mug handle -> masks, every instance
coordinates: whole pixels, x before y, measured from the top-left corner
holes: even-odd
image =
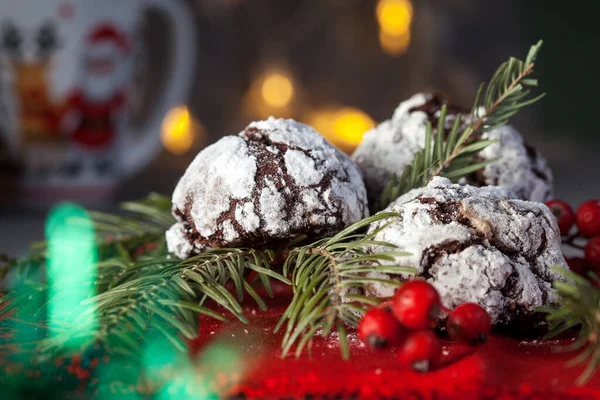
[[[120,163],[125,175],[131,175],[143,166],[157,154],[161,147],[160,137],[162,120],[170,108],[185,102],[190,91],[196,63],[197,35],[195,23],[190,10],[179,0],[141,0],[142,5],[147,8],[156,8],[167,16],[173,28],[174,34],[172,40],[173,57],[169,67],[169,77],[162,93],[157,96],[157,101],[153,106],[148,118],[139,128],[132,132],[132,128],[128,129],[124,136],[123,149],[128,152],[126,157],[121,157]]]

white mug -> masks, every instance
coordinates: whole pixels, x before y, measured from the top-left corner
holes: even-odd
[[[95,197],[149,162],[160,148],[161,121],[170,108],[186,101],[194,75],[196,38],[197,34],[191,12],[180,0],[0,0],[0,131],[2,142],[9,147],[9,154],[22,166],[24,187],[31,192],[43,191],[43,196],[68,197],[69,190],[77,198],[87,187]],[[158,10],[170,21],[172,35],[169,66],[163,92],[156,96],[146,121],[135,126],[129,123],[135,54],[140,47],[139,28],[144,10]]]

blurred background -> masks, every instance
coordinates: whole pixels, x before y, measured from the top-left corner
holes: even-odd
[[[547,97],[518,116],[514,122],[523,135],[547,157],[554,171],[556,196],[577,204],[586,199],[600,197],[598,181],[600,139],[594,118],[600,83],[594,76],[600,62],[595,50],[595,12],[556,1],[398,0],[182,0],[194,22],[196,58],[188,96],[163,115],[153,116],[160,124],[160,150],[138,172],[122,178],[112,190],[86,196],[82,202],[99,209],[113,210],[120,201],[141,198],[151,191],[170,194],[182,173],[198,152],[224,135],[236,134],[251,121],[271,116],[288,117],[313,125],[333,143],[350,153],[365,131],[390,116],[400,102],[418,91],[442,91],[465,107],[470,107],[478,84],[489,78],[497,66],[510,56],[524,57],[530,45],[543,38],[545,42],[536,72]],[[44,217],[52,202],[39,195],[32,203],[19,188],[23,173],[6,140],[0,143],[0,252],[16,255],[24,253],[30,241],[43,239]],[[135,54],[135,68],[128,100],[131,126],[144,123],[151,104],[157,101],[167,81],[160,78],[171,67],[173,34],[163,14],[149,10],[144,13],[139,26],[140,45]],[[79,200],[76,190],[54,193],[60,198]],[[0,107],[0,120],[9,118],[10,110]]]

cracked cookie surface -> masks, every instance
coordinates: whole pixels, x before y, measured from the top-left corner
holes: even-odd
[[[232,246],[258,247],[304,234],[310,237],[317,237],[336,232],[368,215],[366,191],[357,166],[344,154],[336,149],[311,127],[292,120],[270,119],[253,123],[238,135],[225,137],[202,151],[191,164],[178,184],[173,195],[173,214],[178,221],[166,234],[169,251],[182,258],[213,248]]]
[[[463,123],[469,118],[469,111],[454,106],[444,97],[438,94],[432,95],[419,93],[401,103],[395,111],[392,119],[385,121],[365,134],[362,141],[352,156],[361,170],[367,188],[370,201],[376,201],[394,174],[400,176],[404,168],[412,162],[416,153],[425,147],[426,122],[431,122],[435,136],[442,106],[446,105],[448,109],[445,128],[447,133],[452,127],[457,115],[461,115]],[[498,160],[460,182],[480,186],[491,185],[504,186],[515,193],[516,197],[526,200],[542,202],[549,200],[552,196],[552,188],[553,178],[551,170],[542,155],[536,150],[526,145],[521,135],[512,126],[504,126],[482,135],[486,139],[497,139],[498,143],[492,144],[479,153],[480,161]]]
[[[369,233],[387,224],[373,239],[397,245],[399,251],[409,252],[410,256],[397,258],[394,263],[418,268],[418,274],[432,283],[439,291],[445,306],[451,308],[465,302],[476,302],[486,309],[495,325],[508,325],[525,319],[533,315],[535,307],[555,302],[557,297],[551,285],[554,280],[561,279],[561,275],[551,270],[552,265],[567,268],[560,248],[561,242],[556,220],[545,205],[512,198],[511,192],[499,187],[477,187],[453,184],[446,178],[434,178],[427,187],[414,190],[399,198],[385,210],[399,213],[400,217],[381,221],[370,226]],[[367,284],[367,296],[388,297],[393,295],[393,288],[383,284]],[[379,247],[368,248],[367,252],[378,252],[386,249]],[[374,273],[370,277],[390,279],[386,275]]]

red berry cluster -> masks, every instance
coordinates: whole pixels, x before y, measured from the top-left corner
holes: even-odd
[[[446,325],[449,336],[453,340],[471,344],[484,342],[491,328],[491,321],[487,312],[477,304],[471,303],[462,304],[452,311],[443,309],[439,294],[433,286],[424,280],[413,280],[405,283],[398,289],[391,300],[381,303],[378,307],[368,310],[359,323],[358,332],[361,339],[367,346],[374,348],[384,348],[390,346],[398,348],[397,358],[403,366],[408,367],[420,372],[425,372],[437,366],[441,358],[442,352],[442,346],[440,340],[433,329],[439,315],[442,310],[449,312]]]
[[[95,343],[88,346],[79,354],[73,355],[67,363],[66,367],[68,373],[75,376],[83,383],[93,386],[97,382],[97,378],[92,378],[93,373],[100,363],[105,363],[109,361],[108,355],[106,354],[104,345],[101,343]]]
[[[584,258],[578,257],[568,258],[567,262],[571,270],[576,273],[585,275],[589,271],[600,272],[600,200],[592,200],[585,202],[575,211],[571,208],[569,204],[561,200],[553,200],[546,203],[557,219],[559,228],[563,239],[563,243],[572,247],[583,250],[584,254]],[[584,240],[586,244],[579,244]],[[577,229],[572,229],[575,225]]]
[[[96,360],[92,360],[91,364],[87,369],[82,365],[81,356],[77,355],[74,355],[71,360],[71,363],[68,365],[67,370],[70,374],[76,375],[78,379],[82,381],[87,380],[90,376],[90,369],[94,369],[97,365],[98,361]]]

